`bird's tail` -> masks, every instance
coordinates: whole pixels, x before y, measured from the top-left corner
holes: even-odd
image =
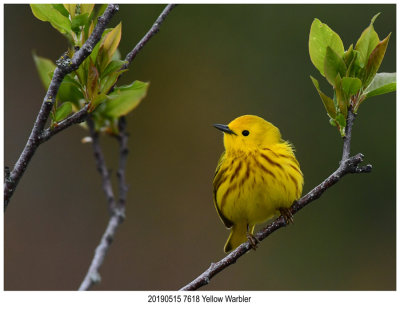
[[[252,234],[254,230],[254,224],[253,226],[249,226],[245,223],[241,223],[239,224],[235,224],[232,226],[230,234],[225,245],[224,250],[227,253],[233,250],[238,247],[242,243],[247,241],[247,234],[248,232]]]

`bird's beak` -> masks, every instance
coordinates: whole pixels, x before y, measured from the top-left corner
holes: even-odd
[[[232,134],[236,135],[236,133],[231,130],[228,126],[229,125],[216,124],[212,125],[219,130],[223,132],[228,134]]]

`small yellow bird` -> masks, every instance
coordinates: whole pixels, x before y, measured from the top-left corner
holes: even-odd
[[[279,129],[272,124],[257,116],[245,115],[235,119],[227,125],[215,124],[214,127],[224,132],[224,141],[225,151],[220,157],[214,177],[213,186],[214,204],[221,219],[227,228],[232,228],[224,249],[226,253],[231,251],[247,240],[251,242],[254,248],[257,241],[253,235],[255,224],[262,223],[280,213],[287,219],[291,219],[290,206],[301,196],[303,185],[303,176],[298,162],[295,157],[293,147],[289,142],[282,140]]]

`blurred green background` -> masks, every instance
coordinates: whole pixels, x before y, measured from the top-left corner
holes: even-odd
[[[213,262],[224,257],[223,246],[228,235],[213,206],[212,180],[216,164],[223,147],[221,134],[210,125],[217,123],[227,123],[241,114],[256,114],[279,126],[284,138],[294,143],[305,178],[304,194],[318,184],[337,168],[341,156],[342,142],[336,129],[329,125],[325,110],[309,78],[310,73],[319,79],[325,92],[332,92],[311,63],[308,53],[308,34],[313,18],[319,18],[341,36],[346,48],[355,42],[377,12],[382,12],[374,25],[381,39],[392,32],[388,49],[380,71],[392,72],[396,70],[396,9],[394,5],[180,5],[168,16],[159,33],[145,46],[121,80],[120,85],[136,79],[151,82],[148,95],[138,108],[127,118],[130,135],[127,180],[129,187],[127,218],[119,231],[101,270],[102,281],[96,290],[176,290],[193,280]],[[365,162],[373,164],[373,174],[347,176],[295,217],[295,224],[280,230],[264,241],[256,252],[252,251],[218,275],[203,289],[216,290],[392,290],[396,289],[395,116],[395,93],[368,99],[361,107],[353,130],[352,153],[365,153]],[[79,142],[88,133],[76,125],[40,147],[21,181],[5,215],[5,290],[76,290],[87,271],[95,249],[108,221],[106,202],[92,155],[91,145]],[[35,19],[27,5],[5,5],[5,115],[5,165],[12,166],[16,161],[28,137],[45,92],[36,72],[31,53],[55,60],[67,50],[66,40],[48,24]],[[122,20],[121,55],[126,55],[146,32],[165,5],[122,5],[113,20],[113,26]],[[118,155],[115,141],[105,137],[102,142],[109,165],[116,171]]]

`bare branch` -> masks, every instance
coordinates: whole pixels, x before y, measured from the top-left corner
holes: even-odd
[[[96,161],[96,165],[100,175],[101,173],[103,189],[106,195],[108,203],[108,207],[111,215],[106,229],[95,251],[95,253],[88,271],[79,288],[79,290],[88,290],[95,284],[100,282],[100,275],[99,270],[110,247],[120,224],[124,221],[125,217],[127,187],[125,183],[125,172],[127,156],[128,155],[126,125],[124,117],[121,117],[119,121],[119,133],[116,137],[119,143],[120,154],[119,159],[119,168],[117,173],[119,182],[119,195],[118,204],[116,204],[113,192],[109,174],[99,142],[99,133],[95,131],[93,120],[89,118],[87,122],[92,139],[93,147],[93,151]]]
[[[94,257],[87,273],[79,288],[79,291],[88,290],[95,284],[100,282],[101,278],[99,272],[99,270],[110,247],[115,236],[117,229],[122,222],[124,218],[124,214],[116,212],[110,218],[109,222],[105,231],[98,246],[95,251]]]
[[[89,117],[87,120],[93,143],[94,155],[95,155],[97,167],[102,177],[103,189],[106,194],[109,209],[112,213],[107,227],[96,250],[88,271],[78,290],[87,290],[100,281],[100,275],[99,270],[110,247],[111,241],[114,237],[117,229],[125,217],[126,199],[128,189],[125,178],[126,163],[128,154],[128,135],[126,132],[126,121],[124,117],[121,117],[118,122],[119,135],[115,136],[119,143],[119,149],[120,153],[119,160],[119,167],[117,173],[119,188],[118,204],[116,202],[112,190],[109,173],[106,167],[104,157],[98,142],[98,132],[95,131],[93,122]],[[125,69],[133,60],[137,54],[155,33],[157,33],[161,24],[169,13],[176,5],[169,4],[163,11],[151,28],[130,53],[125,58],[130,62],[121,69]],[[59,124],[57,128],[62,127],[56,132],[46,131],[42,138],[49,138],[53,135],[71,125],[87,118],[87,108],[86,111],[82,111],[82,116],[76,116],[73,120],[72,118],[75,114]]]
[[[88,126],[91,138],[92,138],[93,153],[95,158],[96,164],[97,169],[101,176],[102,180],[102,187],[107,199],[108,209],[111,215],[113,214],[116,208],[115,200],[110,177],[110,173],[107,167],[103,153],[100,146],[99,139],[99,133],[95,129],[93,120],[89,117],[86,122]]]
[[[346,123],[345,136],[343,139],[343,148],[342,161],[344,161],[350,157],[350,147],[351,143],[352,127],[356,116],[353,112],[351,108],[349,108]]]
[[[53,77],[43,101],[41,108],[38,114],[32,130],[27,142],[17,162],[12,170],[8,179],[6,179],[4,186],[4,210],[6,210],[8,203],[16,189],[19,181],[23,175],[28,165],[36,150],[41,143],[40,138],[52,108],[56,99],[57,93],[62,81],[66,75],[77,69],[82,62],[88,57],[99,40],[107,25],[115,13],[119,9],[118,5],[109,4],[103,15],[99,17],[98,22],[93,32],[86,42],[85,42],[80,50],[75,53],[71,59],[60,58],[57,62],[57,67],[54,72]]]
[[[128,135],[126,132],[126,120],[124,116],[119,119],[118,125],[119,133],[116,137],[119,143],[120,157],[119,163],[119,167],[117,173],[119,188],[119,197],[117,206],[120,210],[125,208],[127,194],[128,188],[125,178],[125,174],[127,158],[129,153],[128,144]]]
[[[125,61],[129,61],[120,69],[122,70],[126,69],[129,65],[134,59],[139,52],[150,39],[153,36],[159,31],[161,25],[167,16],[171,11],[173,8],[177,6],[177,4],[168,4],[160,15],[156,20],[150,29],[145,35],[137,44],[132,51],[128,53],[125,59]]]
[[[346,130],[346,137],[344,138],[343,151],[343,155],[338,169],[334,172],[320,184],[293,204],[290,209],[293,216],[300,210],[308,204],[317,199],[330,187],[337,183],[342,177],[350,173],[367,173],[372,171],[372,165],[360,166],[359,165],[363,160],[363,156],[361,153],[349,158],[350,150],[351,136],[355,115],[351,110],[349,110],[347,119]],[[253,248],[249,242],[245,242],[238,247],[227,256],[216,263],[212,263],[208,269],[190,283],[180,289],[184,291],[192,290],[196,290],[205,285],[207,285],[214,276],[229,266],[235,263],[237,259]],[[280,216],[255,235],[255,236],[260,242],[277,230],[287,225],[287,223],[283,216]]]

